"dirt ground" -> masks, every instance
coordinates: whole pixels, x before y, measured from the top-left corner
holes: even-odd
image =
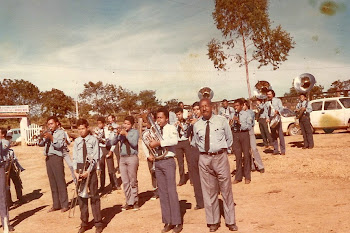
[[[261,139],[257,140],[266,171],[262,174],[255,171],[252,175],[252,182],[248,185],[241,183],[233,185],[234,200],[236,204],[236,219],[239,231],[248,233],[257,232],[277,233],[284,232],[350,232],[350,133],[341,129],[331,134],[315,133],[315,148],[311,150],[305,150],[301,149],[302,136],[286,136],[287,154],[283,156],[263,152]],[[68,213],[55,212],[46,213],[52,203],[51,196],[42,148],[25,146],[13,147],[21,163],[27,169],[21,174],[24,187],[23,193],[29,202],[10,210],[10,220],[17,233],[73,233],[78,231],[80,222],[80,211],[77,205],[74,218],[68,218]],[[105,233],[120,232],[138,232],[147,233],[160,232],[162,228],[161,215],[159,200],[150,200],[151,194],[151,181],[146,161],[141,150],[138,176],[140,201],[141,207],[139,211],[121,211],[121,205],[125,203],[124,195],[121,190],[113,192],[101,198],[103,220],[106,224]],[[200,210],[194,210],[195,202],[193,188],[189,183],[177,188],[184,217],[184,233],[201,232],[210,232],[206,226],[204,209]],[[68,186],[68,196],[72,198],[74,186],[71,182]],[[217,232],[228,232],[222,217],[221,226]],[[70,172],[66,166],[66,182],[71,181]],[[232,169],[235,167],[234,156],[229,156]],[[12,196],[15,201],[15,192],[12,185]],[[94,227],[86,232],[96,232]]]

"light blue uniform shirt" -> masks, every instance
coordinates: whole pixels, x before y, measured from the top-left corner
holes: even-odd
[[[251,128],[253,128],[255,124],[255,112],[253,110],[249,109],[247,109],[246,112],[248,112],[250,114],[251,118]]]
[[[262,118],[267,119],[268,117],[268,110],[269,106],[268,106],[267,102],[263,103],[260,103],[258,106],[258,110],[261,111],[262,111],[262,112],[259,117],[260,118]]]
[[[219,151],[222,149],[226,149],[231,146],[233,141],[232,134],[230,127],[226,118],[222,116],[216,115],[213,114],[209,120],[210,133],[209,135],[210,141],[210,145],[209,152],[214,153]],[[202,118],[196,122],[193,127],[193,146],[196,146],[200,152],[205,152],[205,136],[206,132],[207,120]]]
[[[224,116],[227,120],[231,120],[233,118],[235,110],[232,107],[228,106],[227,108],[221,107],[219,110],[218,116],[219,115]]]
[[[10,146],[10,142],[9,141],[5,139],[1,139],[0,142],[0,163],[4,162],[5,161],[7,160],[9,150]],[[0,164],[0,166],[1,165],[3,164]]]
[[[39,146],[41,147],[45,147],[44,151],[44,155],[48,156],[53,155],[55,155],[63,157],[63,150],[66,146],[66,142],[65,133],[64,131],[60,129],[57,129],[52,133],[53,139],[49,147],[48,153],[46,155],[46,149],[49,144],[50,139],[49,138],[45,138],[38,143]]]
[[[242,110],[239,112],[239,116],[240,128],[242,130],[249,130],[251,129],[253,125],[253,121],[252,118],[251,113],[247,111]]]
[[[119,140],[121,143],[120,150],[120,154],[121,156],[125,156],[128,155],[125,142],[126,140],[129,142],[130,146],[130,155],[138,155],[138,144],[139,134],[138,130],[132,128],[132,129],[129,130],[126,137],[123,135],[118,135],[117,137],[117,141],[114,141],[113,145],[115,145]]]
[[[100,156],[99,152],[100,152],[98,139],[95,137],[89,134],[84,138],[85,140],[87,151],[87,160],[88,160],[90,164],[87,170],[87,171],[91,171],[99,161],[100,160]],[[74,142],[73,153],[73,167],[75,171],[77,168],[77,164],[80,163],[84,163],[83,158],[83,139],[82,137],[78,137]]]
[[[279,98],[273,97],[272,100],[269,101],[269,100],[266,102],[269,109],[270,105],[271,107],[271,113],[270,117],[273,117],[275,114],[275,110],[277,110],[280,114],[280,116],[283,109],[282,101]]]
[[[306,108],[305,112],[307,113],[311,113],[312,112],[312,108],[310,102],[306,100],[302,101],[304,102],[299,101],[296,107],[296,109],[300,109],[300,108],[304,107]]]

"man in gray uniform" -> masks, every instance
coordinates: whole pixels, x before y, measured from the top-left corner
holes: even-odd
[[[65,144],[65,135],[63,130],[59,129],[59,121],[56,116],[52,116],[47,119],[47,124],[50,132],[44,132],[44,138],[40,141],[38,145],[42,147],[45,147],[44,154],[46,157],[46,165],[51,191],[53,201],[53,205],[48,212],[55,211],[61,209],[61,212],[65,212],[69,210],[68,203],[68,197],[65,178],[63,159],[63,151]]]
[[[273,142],[270,131],[269,131],[267,122],[268,116],[268,107],[266,102],[262,99],[257,99],[257,108],[259,112],[258,116],[258,120],[260,132],[263,140],[263,143],[265,147],[265,149],[269,148],[269,146],[272,146],[272,142]]]
[[[312,149],[314,146],[313,136],[313,132],[312,127],[310,121],[310,113],[312,112],[312,108],[310,102],[308,101],[305,93],[301,93],[299,96],[300,102],[296,105],[296,110],[301,111],[302,111],[301,116],[299,119],[299,122],[303,137],[304,143],[303,149]]]
[[[208,99],[202,99],[200,102],[200,109],[203,117],[198,122],[194,124],[193,133],[193,142],[195,146],[197,146],[200,152],[199,164],[199,168],[206,215],[207,224],[211,232],[215,232],[220,226],[220,212],[218,194],[220,192],[222,196],[223,200],[224,213],[226,225],[230,231],[238,231],[235,220],[235,211],[232,190],[230,167],[227,154],[227,148],[231,146],[232,142],[232,135],[231,130],[226,118],[212,114],[212,102]]]
[[[273,139],[273,146],[274,148],[273,155],[278,155],[279,153],[278,147],[279,148],[277,139],[279,138],[280,149],[281,155],[285,155],[285,149],[286,151],[284,135],[282,128],[282,122],[280,121],[275,128],[270,127],[272,139]],[[283,111],[283,106],[281,101],[280,99],[275,97],[275,93],[272,89],[267,91],[268,109],[268,113],[269,119],[268,117],[267,122],[271,122],[270,121],[276,114],[281,115],[282,109]]]
[[[8,153],[9,147],[10,147],[10,143],[9,141],[5,139],[1,139],[0,142],[0,213],[1,221],[4,231],[4,233],[6,233],[9,231],[14,231],[14,229],[9,223],[9,213],[7,203],[6,193],[7,193],[6,189],[7,189],[6,185],[5,164],[5,159]],[[6,136],[6,129],[2,128],[0,130],[0,134],[5,134]]]

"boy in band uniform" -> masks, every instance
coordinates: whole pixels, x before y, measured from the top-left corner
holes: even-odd
[[[108,126],[105,125],[105,118],[103,117],[98,117],[97,122],[98,127],[95,130],[95,134],[94,134],[97,138],[99,142],[100,154],[100,167],[101,171],[100,178],[100,186],[99,191],[101,192],[103,191],[105,187],[106,169],[106,163],[107,165],[108,173],[111,185],[113,190],[117,190],[120,189],[115,172],[114,162],[113,157],[113,153],[114,147],[111,146],[112,143],[109,136],[111,132],[108,130]]]
[[[190,158],[191,160],[189,168],[193,182],[194,194],[195,192],[196,205],[193,210],[197,210],[205,208],[204,207],[204,203],[202,190],[199,172],[199,164],[198,166],[199,158],[199,151],[197,147],[192,145],[194,140],[193,133],[193,127],[196,122],[201,118],[201,115],[199,106],[199,102],[195,102],[192,106],[193,117],[190,120],[190,125],[188,129],[188,134],[191,139],[191,154]]]
[[[191,161],[190,157],[191,155],[191,149],[189,139],[187,134],[188,126],[189,126],[183,116],[183,109],[179,107],[174,110],[178,120],[175,124],[178,134],[178,142],[176,146],[175,147],[175,152],[178,163],[180,180],[178,184],[178,186],[182,186],[182,185],[186,184],[187,178],[186,180],[184,159],[186,155],[187,168],[188,166],[188,168],[192,165],[190,165]],[[192,181],[191,172],[187,169],[192,183]]]
[[[10,231],[14,231],[14,228],[10,225],[9,220],[9,214],[7,202],[7,193],[5,169],[5,159],[8,154],[8,153],[10,146],[10,142],[3,138],[1,139],[0,140],[0,212],[1,222],[3,227],[4,233],[8,233]],[[5,138],[6,134],[6,130],[5,127],[0,129],[0,134],[4,136]]]
[[[305,93],[301,93],[299,96],[299,100],[300,100],[296,107],[296,110],[303,111],[303,112],[300,118],[299,117],[299,122],[303,137],[304,143],[303,149],[312,149],[314,146],[313,136],[313,132],[312,127],[310,121],[310,113],[312,112],[312,108],[310,103],[307,99],[307,97]]]
[[[259,152],[257,148],[256,141],[255,132],[254,134],[255,117],[255,113],[254,111],[250,109],[250,105],[248,101],[246,100],[244,100],[243,110],[248,112],[251,115],[252,119],[252,128],[249,130],[250,144],[252,159],[251,169],[254,170],[256,169],[255,166],[257,166],[257,169],[260,173],[264,173],[265,171],[263,163]],[[254,164],[253,160],[254,161],[256,162]]]
[[[158,160],[155,161],[155,171],[157,179],[158,185],[158,192],[160,201],[162,216],[162,220],[165,225],[161,232],[169,232],[172,228],[174,233],[181,232],[183,228],[182,223],[179,200],[176,188],[176,181],[175,177],[176,165],[174,160],[175,152],[175,146],[178,142],[177,133],[175,126],[169,124],[169,114],[168,110],[164,108],[157,109],[157,117],[156,117],[158,125],[159,125],[163,140],[159,141],[152,140],[149,145],[151,148],[155,148],[162,150],[167,149],[168,151],[164,159]],[[152,157],[154,155],[149,155]]]
[[[268,122],[267,124],[268,114],[268,106],[267,101],[266,103],[264,99],[257,99],[257,108],[259,112],[258,117],[258,119],[259,127],[265,148],[266,149],[268,149],[270,145],[272,147],[273,140],[272,139],[271,134],[268,128]]]
[[[235,210],[232,191],[232,187],[229,160],[228,162],[227,150],[232,144],[232,134],[228,121],[222,116],[214,115],[212,111],[213,106],[210,100],[204,98],[199,102],[202,118],[195,123],[193,129],[193,144],[198,148],[200,153],[199,160],[199,169],[205,209],[207,225],[212,233],[213,232],[217,231],[220,226],[220,212],[218,195],[220,191],[223,201],[223,206],[226,225],[230,231],[237,231],[238,229],[235,219]]]
[[[73,149],[73,166],[77,180],[81,181],[80,190],[76,190],[80,193],[88,180],[87,193],[88,191],[89,195],[92,212],[94,219],[96,229],[96,233],[101,233],[103,229],[103,225],[102,221],[101,210],[100,197],[98,193],[98,181],[96,171],[96,166],[99,161],[99,154],[100,150],[97,138],[89,134],[89,125],[87,119],[79,119],[77,122],[78,131],[80,136],[75,141]],[[88,202],[88,198],[84,198],[78,195],[78,200],[81,213],[81,226],[78,233],[82,233],[86,231],[88,226],[89,220]]]
[[[138,130],[132,128],[134,124],[134,118],[131,116],[127,116],[124,121],[123,128],[120,130],[116,140],[112,144],[120,142],[120,171],[123,184],[124,193],[126,198],[126,204],[122,208],[122,210],[127,210],[132,209],[137,210],[139,209],[138,200],[138,186],[137,173],[139,165],[138,150],[138,143],[139,135]]]
[[[235,115],[233,119],[234,121],[232,129],[233,135],[233,145],[234,153],[236,157],[236,169],[235,180],[233,181],[233,185],[242,181],[243,175],[245,178],[245,184],[249,184],[251,180],[251,164],[250,145],[250,141],[249,132],[251,129],[253,124],[252,117],[248,112],[243,110],[243,99],[238,99],[234,101]],[[244,156],[242,158],[242,152]]]
[[[44,152],[46,159],[46,165],[51,191],[53,202],[53,206],[47,211],[50,212],[55,211],[61,209],[61,212],[65,212],[69,210],[68,205],[68,196],[65,178],[63,159],[63,150],[65,146],[65,135],[63,130],[59,129],[59,121],[56,116],[52,116],[47,119],[47,124],[49,131],[45,132],[44,135],[43,140],[39,141],[38,145],[41,147],[45,147]]]

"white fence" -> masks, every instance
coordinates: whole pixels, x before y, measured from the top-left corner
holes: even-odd
[[[32,124],[25,128],[25,141],[26,145],[37,145],[38,140],[36,138],[40,133],[42,129],[42,127],[36,124]]]

